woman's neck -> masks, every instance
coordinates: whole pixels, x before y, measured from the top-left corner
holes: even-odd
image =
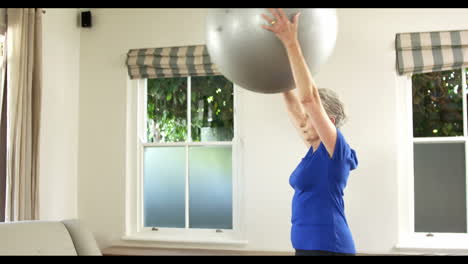
[[[321,142],[319,138],[311,142],[311,145],[313,148],[314,153],[318,148],[319,147]]]

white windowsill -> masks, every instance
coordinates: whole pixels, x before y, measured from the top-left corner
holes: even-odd
[[[404,241],[406,242],[401,242],[395,245],[395,249],[399,251],[403,251],[414,252],[425,254],[468,254],[468,245],[461,245],[461,243],[452,243],[437,241],[430,242],[414,241]]]
[[[240,246],[244,246],[248,244],[248,240],[240,240],[221,238],[216,239],[216,238],[197,239],[193,238],[194,239],[181,238],[166,236],[151,237],[143,235],[128,235],[130,236],[125,236],[120,239],[127,241],[131,241],[154,242],[166,242],[170,243],[197,244],[208,244],[225,245]]]

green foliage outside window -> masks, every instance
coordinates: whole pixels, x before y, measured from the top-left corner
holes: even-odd
[[[463,136],[463,98],[462,75],[461,70],[453,70],[455,71],[432,72],[433,73],[416,74],[412,76],[413,121],[413,131],[414,137],[435,137],[458,136]]]
[[[185,141],[187,132],[187,120],[186,116],[187,102],[187,78],[168,78],[166,79],[149,79],[147,83],[147,109],[148,125],[147,134],[149,142],[176,142]]]
[[[215,131],[219,136],[215,139],[205,139],[205,140],[228,141],[232,140],[233,132],[233,83],[222,76],[207,76],[205,77],[191,77],[191,131],[192,141],[197,142],[204,140],[204,133],[208,131],[211,132]],[[161,79],[149,79],[147,87],[147,105],[148,119],[147,130],[148,142],[182,142],[187,140],[187,101],[188,91],[187,93],[188,82],[187,78],[165,78]]]

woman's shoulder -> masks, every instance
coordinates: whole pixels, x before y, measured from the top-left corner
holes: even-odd
[[[347,159],[349,155],[351,155],[353,151],[355,155],[355,150],[350,146],[345,136],[339,128],[336,129],[337,133],[334,154],[331,159],[338,160]]]
[[[337,128],[337,140],[335,148],[335,152],[336,156],[333,157],[333,159],[338,161],[345,162],[350,164],[350,169],[352,170],[356,168],[358,164],[357,153],[356,155],[356,150],[350,146],[341,130]]]

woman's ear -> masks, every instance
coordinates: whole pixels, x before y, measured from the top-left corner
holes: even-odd
[[[333,123],[334,124],[336,125],[336,118],[334,117],[330,117],[330,119]]]

